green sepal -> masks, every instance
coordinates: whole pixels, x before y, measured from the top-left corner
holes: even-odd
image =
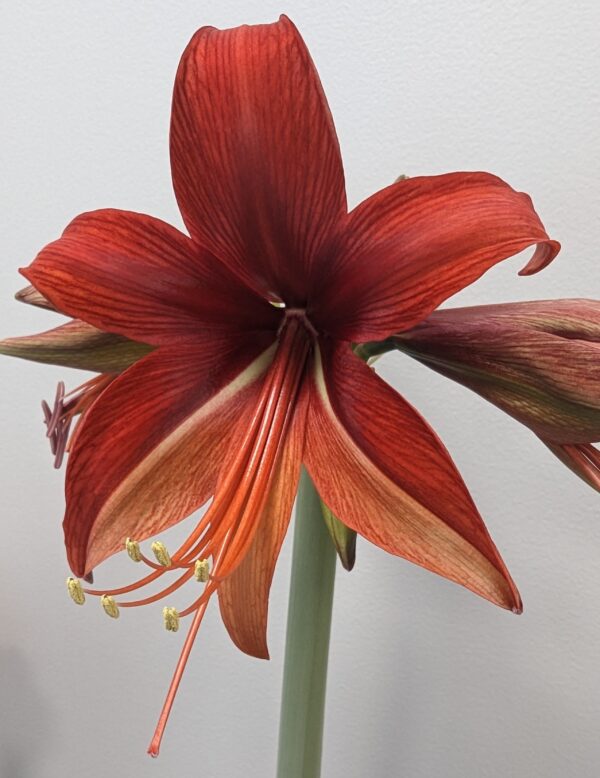
[[[104,332],[82,321],[74,320],[56,328],[34,335],[11,338],[0,341],[0,354],[17,357],[37,362],[86,370],[99,373],[120,373],[154,349],[150,346],[118,335]]]
[[[357,533],[345,525],[342,521],[337,518],[325,503],[321,500],[321,509],[324,520],[343,567],[350,572],[354,566],[356,557],[356,539]]]

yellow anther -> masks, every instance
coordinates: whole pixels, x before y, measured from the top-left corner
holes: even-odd
[[[79,605],[83,605],[85,601],[85,594],[79,579],[69,577],[66,582],[67,588],[70,596],[75,603]]]
[[[170,567],[172,564],[171,558],[164,544],[160,541],[156,541],[151,544],[152,550],[158,563],[165,567]]]
[[[112,618],[119,618],[119,610],[118,606],[113,597],[106,595],[102,595],[100,599],[101,604],[106,614]]]
[[[164,626],[168,631],[177,632],[179,628],[179,614],[176,608],[170,607],[164,607],[163,612]]]
[[[131,538],[127,538],[125,544],[126,550],[130,558],[135,562],[140,562],[142,558],[139,543]]]
[[[194,575],[196,580],[200,582],[207,582],[209,578],[210,568],[210,564],[208,559],[200,559],[195,562]]]

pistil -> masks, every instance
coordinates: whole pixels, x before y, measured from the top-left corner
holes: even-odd
[[[150,604],[170,595],[193,578],[205,585],[203,591],[190,606],[181,610],[170,607],[163,609],[165,625],[169,631],[176,631],[181,618],[194,614],[149,751],[154,756],[158,755],[161,739],[182,674],[209,600],[224,579],[233,573],[244,558],[252,542],[276,476],[278,466],[292,418],[315,332],[300,311],[286,311],[284,322],[278,334],[278,347],[265,379],[250,422],[244,421],[245,431],[240,441],[233,437],[230,460],[224,463],[213,501],[190,535],[174,553],[170,554],[160,541],[152,542],[156,563],[144,555],[136,541],[127,538],[126,547],[129,557],[150,567],[152,572],[130,585],[110,590],[82,589],[82,593],[100,596],[102,605],[108,614],[116,618],[120,609]],[[155,581],[168,571],[181,572],[170,585],[145,598],[123,601],[114,598],[139,589]],[[64,390],[58,394],[55,409],[64,402]],[[54,433],[58,422],[51,417],[46,420]],[[210,571],[209,558],[215,563]]]

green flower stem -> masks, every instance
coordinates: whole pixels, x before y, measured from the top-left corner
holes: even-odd
[[[298,493],[293,548],[280,725],[277,778],[319,778],[321,771],[321,761],[327,670],[336,559],[336,552],[323,519],[320,499],[308,474],[303,469]]]

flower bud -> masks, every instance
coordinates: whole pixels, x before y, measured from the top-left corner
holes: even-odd
[[[599,462],[591,443],[600,440],[600,301],[577,299],[513,303],[436,311],[414,329],[399,334],[393,339],[396,347],[438,372],[473,390],[533,430],[563,462],[596,488],[600,487]]]

